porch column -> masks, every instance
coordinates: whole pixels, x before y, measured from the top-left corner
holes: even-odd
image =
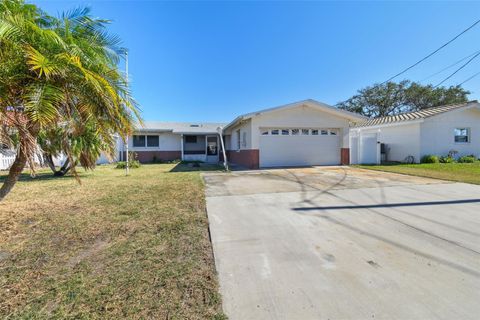
[[[203,162],[207,162],[207,157],[208,141],[208,137],[207,135],[203,136],[205,137],[205,161]]]
[[[181,159],[183,162],[184,158],[184,136],[185,135],[181,134]]]

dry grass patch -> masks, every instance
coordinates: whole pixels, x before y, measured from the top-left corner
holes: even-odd
[[[48,172],[41,173],[36,179],[24,178],[0,206],[0,317],[5,318],[124,318],[193,319],[223,318],[208,231],[203,184],[198,172],[169,172],[176,165],[170,164],[148,165],[132,170],[130,177],[125,177],[123,171],[107,166],[82,174],[82,186],[71,177],[51,178]]]

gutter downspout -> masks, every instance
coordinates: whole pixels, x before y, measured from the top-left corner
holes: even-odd
[[[226,154],[225,147],[223,139],[223,132],[221,127],[218,127],[217,130],[218,133],[220,138],[220,142],[221,144],[224,161],[223,162],[226,171],[227,169],[228,171],[228,163]]]

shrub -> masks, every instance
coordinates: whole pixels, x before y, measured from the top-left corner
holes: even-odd
[[[455,161],[455,159],[451,156],[441,156],[443,157],[439,157],[439,162],[442,163],[454,163]]]
[[[130,161],[129,162],[129,168],[139,168],[140,166],[140,162],[137,160],[132,160]],[[118,161],[116,165],[116,169],[125,169],[126,167],[126,162],[124,161]]]
[[[458,159],[458,162],[461,163],[473,163],[477,161],[477,158],[473,155],[469,155],[467,156],[463,156]]]
[[[439,163],[439,159],[438,156],[432,155],[426,155],[421,158],[421,163]]]

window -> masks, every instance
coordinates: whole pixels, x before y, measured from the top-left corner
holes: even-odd
[[[312,130],[311,134],[314,135],[318,135],[319,134],[319,130],[315,129],[312,129]]]
[[[268,135],[269,133],[269,131],[267,130],[262,130],[261,133],[261,135]]]
[[[147,147],[158,147],[159,145],[159,136],[156,136],[150,135],[148,136],[147,137]]]
[[[292,129],[292,135],[299,135],[300,130],[298,129]]]
[[[282,129],[281,131],[282,135],[289,135],[289,130],[287,129]]]
[[[321,135],[328,135],[328,131],[326,130],[321,130],[320,133],[321,131]]]
[[[242,137],[242,145],[245,149],[247,146],[247,132],[243,132]]]
[[[335,130],[330,130],[329,133],[330,131],[330,135],[337,135],[337,131]]]
[[[185,142],[188,143],[197,143],[197,136],[194,136],[188,135],[186,136],[185,137]]]
[[[145,147],[145,136],[143,135],[133,135],[133,147]]]
[[[279,135],[279,130],[277,129],[273,129],[272,131],[271,129],[271,134],[274,135]]]
[[[238,130],[236,131],[237,145],[237,150],[240,150],[241,148],[240,134],[240,130]]]
[[[302,129],[302,135],[309,135],[309,129]]]
[[[470,133],[468,128],[456,128],[454,132],[455,135],[454,140],[457,143],[466,143],[470,142],[470,141],[469,137]]]

